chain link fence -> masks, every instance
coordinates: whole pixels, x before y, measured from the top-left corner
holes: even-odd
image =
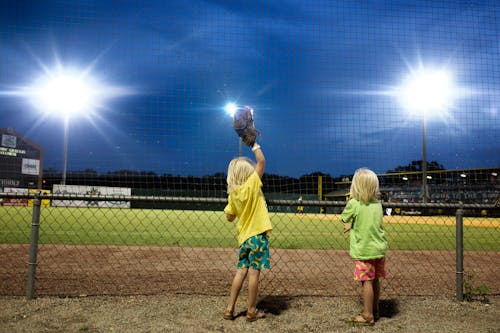
[[[218,198],[156,197],[144,196],[82,196],[0,193],[0,199],[29,200],[29,206],[0,206],[0,295],[26,295],[29,299],[36,296],[121,295],[150,294],[170,292],[222,295],[228,293],[236,267],[237,246],[235,225],[226,221],[222,210],[226,199]],[[500,207],[493,205],[390,203],[384,202],[384,209],[392,214],[383,218],[390,249],[387,256],[388,277],[383,281],[384,295],[455,295],[460,299],[467,293],[498,294],[500,290],[498,275],[500,243]],[[317,295],[328,296],[357,295],[359,286],[352,279],[354,264],[348,253],[349,243],[342,233],[340,214],[306,213],[297,206],[306,206],[306,211],[340,209],[345,205],[344,201],[321,201],[267,200],[274,229],[270,236],[271,255],[271,269],[262,273],[261,293],[272,295]],[[96,202],[117,202],[142,202],[152,206],[169,203],[186,209],[99,208]],[[48,200],[85,201],[89,207],[52,207]],[[425,215],[426,211],[439,208],[455,211],[455,215]],[[192,210],[193,206],[204,206],[222,209]],[[477,210],[489,212],[486,216],[470,216]],[[278,207],[290,207],[290,213],[276,212]],[[406,211],[405,215],[393,215],[393,211]]]
[[[500,210],[500,133],[499,129],[500,87],[500,2],[495,0],[369,1],[218,1],[119,1],[25,1],[0,1],[0,295],[58,296],[151,294],[171,292],[219,295],[228,293],[236,268],[237,247],[235,223],[227,223],[223,211],[227,198],[226,166],[234,156],[254,157],[235,134],[229,104],[252,106],[256,127],[262,134],[258,139],[268,161],[262,183],[274,229],[270,235],[271,269],[262,273],[261,293],[273,295],[358,295],[360,286],[353,281],[354,265],[340,219],[354,171],[361,166],[372,169],[379,177],[389,247],[384,295],[436,295],[499,294]]]

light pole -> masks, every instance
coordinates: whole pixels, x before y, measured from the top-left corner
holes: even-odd
[[[91,105],[92,98],[96,95],[92,88],[90,83],[85,76],[79,75],[61,70],[57,74],[47,77],[37,91],[39,101],[41,102],[45,112],[52,112],[62,116],[64,124],[63,153],[63,167],[61,184],[65,186],[67,175],[67,162],[69,125],[70,117],[79,113],[88,112]]]
[[[24,98],[32,104],[33,108],[43,114],[43,118],[55,115],[62,118],[64,122],[63,163],[62,184],[66,184],[67,155],[69,124],[70,118],[83,113],[86,117],[91,118],[92,114],[100,109],[109,107],[104,103],[106,99],[122,96],[136,94],[135,89],[123,86],[116,86],[105,84],[95,79],[91,72],[97,61],[93,61],[90,65],[83,69],[68,68],[63,66],[61,62],[57,58],[55,67],[51,68],[40,62],[41,75],[39,76],[29,85],[6,91],[0,91],[0,97],[5,96],[12,96]]]
[[[426,116],[425,111],[422,115],[422,199],[423,203],[427,203],[428,201],[429,194],[427,180],[427,145],[426,122]]]
[[[66,184],[67,162],[67,150],[68,144],[69,116],[66,115],[64,118],[64,125],[63,154],[63,170],[61,184],[64,185]]]
[[[421,117],[422,123],[422,199],[423,203],[427,203],[429,198],[429,193],[427,179],[427,126],[428,117],[435,115],[444,115],[450,107],[456,94],[454,86],[449,73],[442,69],[426,69],[421,66],[418,70],[413,71],[407,76],[402,84],[396,92],[402,106],[410,113]]]
[[[108,85],[101,83],[92,76],[89,68],[81,70],[66,68],[59,64],[57,67],[49,71],[45,68],[44,75],[35,80],[33,84],[20,90],[18,94],[29,98],[34,107],[49,116],[54,115],[62,117],[64,124],[63,155],[63,167],[61,183],[62,185],[66,184],[68,152],[69,130],[69,125],[70,119],[79,115],[83,115],[89,117],[96,111],[101,108],[105,107],[104,100],[109,98],[132,94],[132,90],[128,88]]]

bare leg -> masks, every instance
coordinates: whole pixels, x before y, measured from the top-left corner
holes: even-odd
[[[373,300],[373,308],[374,316],[376,312],[378,314],[380,313],[379,308],[380,290],[380,283],[378,278],[375,278],[373,281],[373,291],[374,295]]]
[[[374,295],[374,282],[375,281],[372,280],[368,281],[364,281],[363,284],[363,298],[364,306],[363,313],[362,313],[365,317],[366,318],[371,318],[373,317]]]
[[[251,269],[249,270],[248,291],[248,312],[254,313],[256,310],[257,302],[257,298],[259,282],[260,270]]]
[[[247,274],[248,270],[248,268],[241,268],[243,269],[238,269],[235,276],[234,276],[231,289],[230,296],[227,306],[226,310],[234,311],[235,305],[240,292],[242,286]]]

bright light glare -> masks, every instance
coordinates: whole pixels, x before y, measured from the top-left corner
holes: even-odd
[[[65,75],[61,75],[51,79],[42,86],[35,95],[37,99],[41,104],[40,107],[48,112],[61,112],[65,114],[73,114],[81,112],[88,108],[93,96],[93,93],[89,83],[78,77],[70,77]]]
[[[237,110],[237,105],[234,103],[227,103],[225,107],[226,112],[227,112],[232,118]]]
[[[445,70],[425,69],[423,68],[408,75],[398,90],[398,97],[401,105],[411,113],[418,115],[430,115],[436,112],[444,116],[453,105],[456,97],[457,89],[454,84],[450,73]]]
[[[32,85],[28,87],[24,87],[20,94],[27,97],[34,107],[44,113],[49,114],[62,115],[65,117],[72,117],[78,114],[90,115],[97,110],[104,107],[104,100],[109,98],[132,94],[131,90],[127,88],[108,86],[91,76],[89,71],[79,71],[58,66],[55,70],[46,72],[45,75],[36,79]]]

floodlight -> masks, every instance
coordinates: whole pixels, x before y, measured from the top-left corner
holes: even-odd
[[[452,106],[457,95],[457,89],[453,82],[451,73],[444,69],[425,68],[421,66],[416,70],[412,70],[405,78],[402,83],[395,91],[400,104],[408,113],[422,118],[422,192],[423,202],[426,203],[428,198],[428,193],[427,180],[432,178],[427,175],[427,155],[426,122],[429,117],[445,117]]]
[[[452,107],[455,96],[455,87],[450,73],[443,69],[428,69],[422,68],[415,72],[411,72],[404,80],[398,90],[398,96],[400,104],[411,114],[421,115],[419,114],[431,115],[431,113],[444,114]]]
[[[72,77],[64,75],[60,75],[51,79],[42,86],[40,88],[37,98],[41,103],[40,107],[49,112],[61,112],[67,115],[80,112],[86,109],[92,97],[92,92],[90,86],[84,79],[77,77]]]
[[[228,114],[229,114],[232,118],[237,110],[237,105],[235,103],[229,102],[231,103],[226,104],[225,109]]]
[[[68,139],[68,130],[70,118],[78,114],[89,115],[99,109],[104,107],[104,99],[130,94],[133,92],[126,88],[110,86],[104,84],[92,77],[89,70],[78,70],[64,67],[59,64],[57,67],[50,71],[46,71],[44,75],[35,80],[31,86],[23,88],[18,94],[26,96],[37,109],[46,114],[53,114],[57,116],[62,116],[64,123],[64,140],[63,144],[64,154],[62,184],[66,184],[67,153]]]

